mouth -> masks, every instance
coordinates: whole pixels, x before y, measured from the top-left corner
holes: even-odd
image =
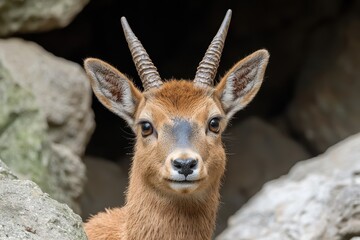
[[[167,179],[166,180],[171,183],[184,184],[192,184],[200,182],[202,179],[194,180],[185,180],[187,179],[183,180],[179,180]]]
[[[175,191],[182,194],[188,194],[194,191],[200,186],[199,182],[200,182],[204,179],[188,180],[187,179],[181,180],[177,180],[166,178],[168,179],[165,179],[167,183],[168,182],[170,188]]]

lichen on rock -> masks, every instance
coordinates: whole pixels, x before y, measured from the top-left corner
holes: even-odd
[[[44,107],[44,103],[40,104],[41,101],[47,101],[47,108],[51,108],[51,103],[46,98],[62,94],[59,90],[57,93],[54,89],[48,88],[49,94],[39,99],[37,85],[47,86],[43,83],[51,80],[45,75],[29,76],[33,73],[40,70],[31,70],[35,65],[21,67],[15,57],[7,57],[13,51],[22,49],[22,53],[28,57],[33,55],[34,60],[30,63],[39,65],[42,59],[32,52],[44,50],[33,50],[34,46],[23,41],[0,40],[0,49],[4,50],[0,54],[0,157],[20,179],[28,179],[37,183],[44,192],[48,193],[55,199],[67,204],[76,212],[80,212],[78,200],[82,192],[85,179],[85,167],[80,158],[74,151],[83,149],[88,137],[92,132],[94,125],[92,117],[92,111],[86,112],[86,106],[78,112],[81,116],[69,116],[62,126],[55,126],[70,129],[74,128],[74,122],[80,125],[83,117],[88,119],[80,135],[84,135],[74,148],[69,148],[63,141],[55,142],[49,124],[48,113]],[[85,91],[83,104],[88,105],[90,101],[90,93]],[[19,47],[6,47],[6,41],[10,41]],[[31,87],[23,83],[32,80]],[[21,59],[21,54],[12,53]],[[74,81],[85,82],[86,78]],[[66,127],[69,122],[72,128]],[[50,73],[52,68],[47,65]],[[57,111],[61,114],[59,109],[51,109]],[[82,83],[86,89],[86,83]],[[27,78],[26,73],[30,74]]]
[[[23,239],[34,240],[52,239],[71,240],[86,240],[87,238],[82,225],[82,219],[77,215],[66,205],[58,202],[50,198],[48,194],[42,192],[40,188],[35,183],[28,180],[19,180],[14,174],[10,172],[9,168],[0,160],[0,210],[1,214],[0,221],[0,239],[15,240]]]
[[[21,178],[26,179],[30,179],[41,185],[45,191],[49,190],[48,178],[45,164],[47,155],[46,138],[46,123],[37,106],[34,97],[31,92],[24,89],[12,80],[10,75],[4,67],[0,64],[0,94],[1,98],[0,119],[0,157],[5,160],[12,170],[18,173]]]

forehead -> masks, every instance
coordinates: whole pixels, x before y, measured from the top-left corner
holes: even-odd
[[[182,80],[178,81],[173,80],[165,83],[161,88],[145,96],[148,108],[152,113],[156,112],[165,114],[168,117],[172,118],[185,117],[190,118],[196,114],[205,114],[209,113],[209,110],[216,111],[220,114],[219,108],[213,98],[213,90],[196,87],[192,82]]]

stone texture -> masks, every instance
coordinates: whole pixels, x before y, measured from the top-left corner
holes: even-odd
[[[330,148],[326,153],[315,158],[300,162],[292,168],[289,174],[266,184],[260,192],[256,195],[230,219],[228,229],[215,239],[221,240],[246,240],[250,239],[265,240],[291,240],[295,239],[304,240],[333,240],[356,239],[360,234],[360,138],[359,133]]]
[[[289,170],[297,161],[309,158],[307,151],[300,145],[289,137],[282,133],[271,125],[257,118],[253,117],[245,120],[238,124],[231,126],[226,132],[224,138],[226,150],[228,155],[227,168],[225,175],[225,180],[221,190],[221,201],[220,210],[218,216],[216,233],[219,233],[226,228],[227,219],[232,215],[251,197],[260,190],[261,186],[266,182],[287,173]]]
[[[314,151],[320,153],[326,150],[330,146],[352,134],[354,134],[360,131],[360,109],[358,105],[360,101],[360,19],[358,15],[357,17],[349,17],[335,23],[326,25],[315,32],[309,41],[311,43],[308,52],[305,65],[302,70],[296,86],[296,94],[295,98],[289,107],[288,115],[292,128],[312,147]]]
[[[46,137],[46,133],[47,127],[45,119],[40,112],[32,93],[23,88],[13,81],[13,79],[2,65],[0,65],[0,94],[1,98],[0,119],[0,157],[22,178],[32,179],[48,191],[48,177],[46,173],[46,167],[43,163],[48,162],[49,153],[48,144]]]
[[[87,117],[92,129],[93,125],[92,113],[90,109],[86,113],[80,108],[80,113],[74,115],[76,104],[81,98],[89,105],[90,92],[81,93],[85,97],[78,96],[74,99],[65,92],[72,92],[65,88],[59,89],[49,86],[48,79],[55,83],[56,75],[45,75],[45,69],[48,65],[47,72],[56,72],[59,76],[58,80],[63,81],[62,77],[67,77],[66,68],[59,72],[53,69],[61,68],[61,60],[56,67],[55,60],[49,57],[43,58],[32,57],[31,47],[41,51],[45,52],[35,45],[30,44],[30,50],[26,48],[27,43],[17,40],[8,40],[19,47],[11,46],[7,48],[8,44],[4,40],[0,40],[0,149],[0,158],[22,179],[29,179],[39,184],[43,191],[48,193],[54,198],[72,207],[76,212],[80,212],[78,199],[82,192],[85,179],[85,168],[79,156],[74,151],[82,152],[86,142],[84,137],[77,140],[78,146],[67,147],[71,140],[69,136],[63,138],[57,142],[54,138],[61,135],[56,135],[58,128],[71,131],[70,124],[76,122],[79,126],[85,119],[79,120],[79,116]],[[54,125],[51,115],[56,109],[57,115],[62,116],[61,111],[66,116],[62,125]],[[73,134],[90,135],[86,126],[81,126],[79,130],[73,129]],[[78,85],[83,86],[83,90],[89,88],[85,83],[75,83],[79,80],[75,80],[74,89]],[[61,96],[57,99],[56,95],[65,95],[69,97],[67,105]],[[28,65],[22,62],[21,55],[30,61]],[[73,69],[81,69],[76,65],[67,69],[69,73]],[[61,101],[65,104],[62,108],[56,106],[62,102]],[[11,55],[11,50],[19,59]],[[66,79],[70,88],[70,79]],[[46,93],[44,87],[49,87]],[[69,103],[74,102],[74,107]],[[63,86],[62,82],[57,86]]]
[[[84,161],[87,171],[87,178],[88,180],[85,185],[84,192],[81,198],[80,204],[81,202],[82,215],[84,220],[107,208],[119,207],[123,205],[125,201],[125,193],[128,182],[128,174],[117,164],[111,161],[97,157],[85,156]]]
[[[0,160],[0,181],[3,180],[10,180],[17,179],[17,178],[11,171],[4,162],[1,161],[1,158]]]
[[[91,105],[92,96],[89,81],[81,66],[61,58],[59,58],[47,52],[35,43],[24,41],[20,39],[9,39],[7,40],[0,40],[0,63],[9,73],[15,82],[33,93],[37,102],[46,118],[49,129],[48,133],[51,141],[62,144],[70,148],[75,154],[79,155],[83,154],[87,143],[95,127]]]
[[[23,239],[32,240],[54,239],[69,240],[83,240],[87,239],[84,231],[82,227],[82,219],[72,211],[67,205],[59,203],[48,196],[48,194],[42,192],[36,184],[28,180],[18,180],[15,175],[11,173],[4,163],[0,159],[0,239],[15,240]]]
[[[16,33],[39,32],[67,26],[89,1],[90,0],[17,0],[15,1],[0,1],[0,36],[5,36]]]
[[[50,161],[47,167],[49,174],[52,178],[56,179],[56,186],[62,191],[52,191],[51,196],[55,199],[61,202],[69,204],[75,212],[80,213],[81,211],[79,200],[84,190],[84,186],[86,181],[86,168],[81,159],[76,155],[72,153],[70,149],[63,145],[59,144],[52,143],[50,147],[52,154],[50,157]]]

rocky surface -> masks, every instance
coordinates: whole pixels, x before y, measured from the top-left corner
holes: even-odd
[[[82,227],[82,219],[77,215],[66,205],[58,202],[50,198],[48,194],[42,192],[36,184],[28,180],[19,180],[7,167],[0,159],[0,239],[15,240],[23,239],[32,240],[54,239],[69,240],[83,240],[87,239],[84,231]]]
[[[22,179],[29,179],[37,183],[43,190],[59,201],[66,203],[76,211],[80,212],[78,199],[82,192],[85,179],[85,167],[80,158],[80,154],[84,151],[85,146],[94,126],[93,114],[90,107],[91,103],[91,95],[88,82],[80,66],[52,56],[35,44],[16,39],[0,40],[0,158]]]
[[[358,105],[360,101],[360,16],[356,17],[348,17],[332,24],[328,24],[314,32],[309,42],[310,42],[305,65],[302,70],[296,86],[296,95],[289,107],[288,116],[292,127],[307,143],[315,152],[322,153],[330,146],[347,137],[360,131],[360,109]]]
[[[292,166],[298,161],[309,158],[309,154],[301,145],[282,133],[273,126],[258,118],[252,117],[230,127],[226,132],[224,137],[225,145],[228,157],[227,168],[225,175],[225,180],[221,190],[221,203],[217,221],[217,233],[225,229],[227,220],[232,215],[251,197],[260,190],[261,186],[266,182],[287,173]]]
[[[250,239],[265,240],[291,240],[295,239],[304,240],[334,240],[355,239],[360,236],[360,160],[360,134],[357,134],[332,147],[324,154],[312,159],[300,162],[292,168],[289,174],[266,184],[261,191],[257,194],[233,216],[229,219],[229,227],[215,239],[219,240],[246,240]]]
[[[20,0],[16,1],[0,1],[0,36],[5,36],[16,33],[39,32],[67,26],[89,1],[90,0],[29,0],[23,1]]]
[[[37,44],[19,39],[9,39],[5,40],[0,40],[0,63],[4,69],[8,71],[14,81],[26,89],[32,92],[37,102],[46,118],[49,129],[48,133],[51,141],[65,145],[78,155],[83,154],[87,143],[93,131],[95,124],[91,104],[92,96],[89,81],[81,66],[77,64],[55,56],[46,51]]]
[[[66,203],[77,213],[81,213],[81,209],[79,199],[83,193],[86,180],[86,168],[79,156],[75,155],[66,146],[59,144],[52,143],[50,146],[51,155],[50,160],[47,166],[47,170],[50,176],[49,179],[54,178],[56,182],[56,187],[60,190],[54,191],[56,190],[51,191],[51,197],[61,202]]]

